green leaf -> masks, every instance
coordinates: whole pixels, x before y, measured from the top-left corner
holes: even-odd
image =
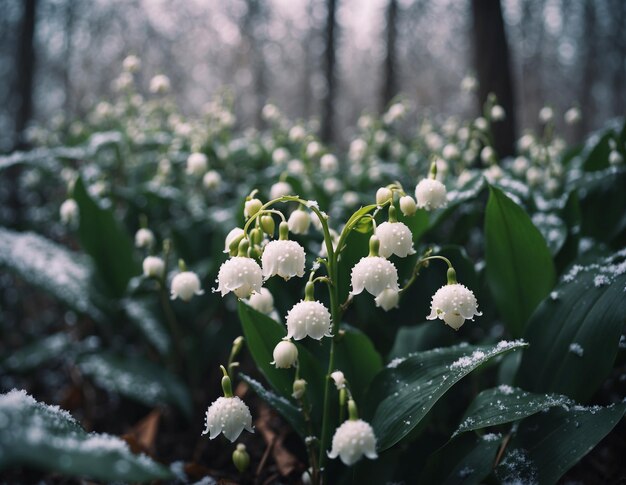
[[[466,432],[520,420],[537,413],[557,406],[568,407],[576,404],[565,396],[550,394],[538,394],[527,392],[521,389],[505,385],[483,391],[477,396],[468,409],[453,436]]]
[[[438,400],[459,380],[481,365],[493,358],[525,346],[524,342],[519,341],[509,342],[503,341],[494,346],[475,346],[461,345],[412,354],[403,359],[395,359],[375,377],[368,394],[367,403],[378,403],[373,413],[372,424],[378,439],[378,447],[382,451],[397,443],[416,427]]]
[[[28,232],[22,233],[0,227],[0,265],[8,268],[29,283],[44,290],[72,308],[93,318],[97,321],[103,321],[105,318],[102,312],[93,304],[89,289],[89,285],[92,272],[90,262],[81,254],[73,253],[65,248],[36,234]]]
[[[606,407],[595,406],[587,408],[577,406],[567,409],[557,407],[545,413],[539,413],[522,421],[515,435],[507,447],[507,451],[495,473],[503,483],[537,483],[541,485],[556,483],[563,474],[575,464],[609,433],[622,418],[626,409],[626,402]]]
[[[500,314],[514,336],[520,336],[528,319],[539,303],[552,289],[556,278],[553,260],[545,241],[524,210],[507,197],[501,190],[490,186],[490,194],[486,209],[485,226],[485,248],[487,280]]]
[[[78,178],[75,184],[73,196],[79,207],[80,218],[79,234],[82,247],[93,259],[99,275],[105,283],[108,291],[113,297],[119,297],[123,295],[131,277],[139,273],[140,269],[133,257],[133,245],[129,236],[118,224],[111,209],[104,209],[98,206],[87,192],[82,178]]]
[[[110,353],[87,354],[79,358],[77,362],[79,368],[82,373],[92,378],[97,385],[111,392],[115,392],[151,407],[160,404],[171,404],[177,406],[187,417],[191,417],[193,411],[191,397],[185,385],[174,376],[160,366],[149,361],[136,358],[130,358]]]
[[[535,392],[552,392],[566,395],[580,402],[585,402],[598,390],[612,369],[617,353],[626,313],[626,300],[623,295],[626,284],[626,252],[622,251],[587,266],[574,265],[549,296],[539,307],[531,319],[524,335],[530,346],[524,353],[519,371],[517,384],[524,389]]]
[[[596,171],[604,169],[609,166],[609,157],[610,149],[609,140],[614,137],[614,133],[610,131],[602,135],[598,141],[597,137],[591,137],[587,143],[584,154],[582,155],[584,159],[583,164],[583,169],[586,171]]]
[[[382,368],[382,359],[380,355],[376,350],[369,337],[356,328],[346,325],[342,325],[341,329],[345,332],[337,341],[335,350],[336,360],[335,359],[336,368],[342,371],[350,384],[350,388],[357,402],[362,402],[365,396],[365,392],[373,379]]]
[[[420,351],[424,351],[439,347],[453,345],[457,340],[456,335],[445,325],[440,320],[426,322],[413,326],[406,326],[400,327],[397,333],[393,347],[389,354],[388,359],[400,358],[410,353]]]
[[[303,438],[308,435],[303,416],[299,408],[294,405],[291,401],[264,388],[263,385],[254,379],[244,374],[238,375],[265,401],[281,414],[290,424],[297,433]]]
[[[131,299],[127,299],[122,302],[124,310],[129,318],[143,334],[146,339],[158,350],[161,355],[167,355],[169,351],[171,343],[170,336],[159,319],[154,314],[146,302]]]
[[[501,437],[494,434],[485,435],[481,437],[468,434],[460,436],[449,441],[430,456],[417,483],[439,484],[446,485],[460,484],[467,485],[477,485],[482,483],[492,471],[496,455],[501,443]]]
[[[116,481],[133,482],[142,482],[172,478],[171,472],[145,455],[136,455],[131,452],[127,444],[117,437],[105,434],[87,433],[69,413],[56,407],[37,402],[23,391],[14,390],[8,393],[0,395],[0,421],[2,428],[0,435],[0,470],[12,467],[26,465],[57,472],[67,476],[87,477],[106,482]]]

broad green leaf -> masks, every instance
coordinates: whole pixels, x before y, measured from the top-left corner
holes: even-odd
[[[483,391],[476,397],[466,412],[459,426],[453,435],[520,420],[537,413],[558,406],[570,408],[576,404],[565,396],[550,394],[538,394],[527,392],[521,389],[505,385]]]
[[[98,272],[98,276],[105,282],[108,292],[113,296],[118,297],[122,296],[131,277],[139,273],[139,267],[133,257],[133,247],[130,237],[118,224],[111,209],[104,209],[98,206],[87,192],[83,181],[80,177],[75,184],[73,195],[79,207],[80,217],[79,234],[82,247],[93,259]]]
[[[555,281],[555,269],[551,254],[539,230],[534,226],[526,212],[497,188],[490,187],[490,194],[486,209],[485,224],[485,250],[487,279],[500,315],[508,326],[512,334],[517,337],[522,334],[526,322],[539,303],[551,290]]]
[[[365,396],[365,392],[373,379],[382,368],[382,359],[379,353],[377,352],[368,336],[357,329],[343,324],[342,329],[344,333],[336,342],[335,353],[336,357],[335,361],[336,367],[344,373],[350,385],[351,390],[357,402],[361,402]]]
[[[366,402],[376,405],[371,422],[378,439],[378,447],[381,451],[393,446],[413,430],[435,404],[455,383],[475,369],[495,357],[526,346],[525,342],[519,341],[507,342],[503,341],[494,346],[478,346],[460,345],[412,354],[405,358],[394,359],[389,365],[378,374],[371,385]]]
[[[590,236],[597,240],[614,245],[615,249],[623,247],[623,236],[626,229],[626,187],[626,169],[622,167],[610,167],[602,171],[586,174],[576,183],[579,192],[582,223],[581,232],[583,236]]]
[[[68,333],[63,332],[41,338],[32,343],[28,344],[14,352],[0,363],[0,368],[21,373],[28,372],[56,359],[69,359],[75,357],[76,353],[86,351],[93,351],[98,345],[98,337],[90,337],[81,342],[75,342]]]
[[[60,473],[67,476],[86,477],[106,482],[118,481],[129,482],[142,482],[172,478],[171,472],[145,455],[134,455],[124,441],[112,435],[85,432],[76,420],[67,411],[38,402],[23,391],[14,390],[0,396],[0,422],[2,429],[0,436],[0,470],[18,466],[31,466]]]
[[[622,251],[587,266],[574,265],[532,316],[524,335],[530,346],[524,353],[519,371],[517,384],[528,391],[564,394],[579,402],[586,402],[603,383],[611,370],[617,354],[620,336],[623,331],[626,312],[626,299],[623,294],[626,283],[626,252]]]
[[[131,322],[135,324],[143,334],[148,341],[158,350],[161,355],[167,355],[171,344],[170,337],[162,323],[154,314],[147,302],[143,302],[131,299],[127,299],[122,302],[125,311]]]
[[[73,253],[65,248],[39,235],[29,232],[21,233],[0,227],[0,265],[8,268],[29,283],[44,290],[72,308],[93,318],[97,321],[103,321],[105,318],[102,312],[94,305],[89,291],[92,272],[90,262],[81,254]]]
[[[626,402],[606,407],[595,406],[586,408],[578,405],[568,409],[557,407],[547,412],[536,414],[522,421],[515,435],[507,446],[507,450],[500,464],[496,469],[497,476],[504,483],[537,483],[541,485],[555,484],[563,474],[575,464],[606,436],[622,418],[626,409]]]
[[[457,340],[455,333],[450,332],[450,328],[443,324],[440,320],[426,322],[413,326],[406,326],[400,327],[396,335],[395,341],[388,357],[390,361],[396,358],[401,358],[413,352],[424,351],[439,347],[453,345]]]
[[[111,392],[115,392],[149,406],[154,406],[160,404],[169,404],[177,406],[187,417],[191,417],[192,411],[192,403],[190,394],[185,385],[174,376],[155,363],[137,358],[130,358],[110,353],[87,354],[78,359],[77,364],[82,373],[92,378],[97,385]]]
[[[470,485],[477,485],[482,483],[492,471],[496,455],[502,440],[500,435],[490,434],[482,436],[477,436],[466,434],[450,440],[430,456],[422,473],[417,483],[449,485],[457,484]]]
[[[303,416],[299,408],[286,398],[278,395],[271,391],[264,388],[263,385],[254,379],[244,374],[238,374],[254,391],[258,395],[280,413],[290,424],[297,433],[304,439],[308,434]]]
[[[583,162],[583,169],[586,171],[596,171],[604,169],[609,166],[609,155],[610,151],[609,140],[614,138],[615,134],[611,131],[604,133],[598,140],[596,137],[592,137],[587,144],[582,155],[584,159]]]

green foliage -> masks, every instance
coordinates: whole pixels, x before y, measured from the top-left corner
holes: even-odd
[[[84,477],[104,481],[146,482],[172,478],[171,472],[145,455],[136,455],[131,452],[127,444],[119,438],[110,435],[85,432],[76,420],[65,411],[38,402],[24,392],[14,391],[0,395],[0,421],[3,425],[0,435],[0,470],[19,465],[29,465],[46,470],[55,471],[69,476]]]
[[[487,268],[487,277],[493,296],[501,317],[507,324],[512,334],[517,337],[522,335],[526,322],[541,300],[550,292],[555,282],[555,269],[551,254],[541,234],[524,210],[497,188],[490,186],[490,194],[485,217],[485,253]]]

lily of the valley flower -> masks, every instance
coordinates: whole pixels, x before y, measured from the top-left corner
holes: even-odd
[[[283,339],[275,347],[273,351],[273,356],[274,360],[272,363],[278,368],[289,368],[295,365],[298,357],[298,350],[295,344],[288,339]]]
[[[143,273],[145,277],[157,278],[158,279],[162,278],[164,274],[165,265],[163,260],[159,257],[153,256],[149,256],[144,259],[142,265],[143,269]]]
[[[239,298],[249,298],[253,293],[261,291],[262,281],[262,271],[258,264],[253,259],[242,256],[237,256],[231,258],[223,263],[219,270],[217,279],[218,285],[217,291],[223,296],[232,291]]]
[[[175,275],[171,283],[171,299],[179,298],[186,302],[190,301],[194,295],[201,295],[205,293],[201,288],[200,280],[194,272],[188,271],[184,271]]]
[[[444,184],[434,179],[428,178],[420,181],[417,185],[415,191],[415,196],[418,208],[423,208],[427,210],[437,209],[443,207],[447,204],[447,193]]]
[[[413,247],[412,234],[409,228],[403,222],[384,222],[376,227],[376,235],[380,242],[379,255],[386,258],[394,254],[400,257],[405,257],[415,253]]]
[[[249,408],[239,397],[234,396],[232,397],[220,397],[210,405],[206,413],[206,427],[203,434],[209,434],[209,439],[214,439],[221,433],[232,442],[236,441],[244,429],[250,432],[254,432],[252,425],[252,417]]]
[[[331,315],[327,308],[321,303],[317,301],[307,301],[303,300],[292,307],[288,313],[286,318],[287,330],[288,330],[287,337],[296,340],[300,340],[308,336],[318,341],[325,336],[331,336]]]
[[[373,429],[370,424],[360,419],[355,420],[347,420],[337,428],[332,440],[332,448],[328,456],[332,459],[339,457],[345,465],[351,466],[365,456],[370,459],[376,459],[378,456],[376,452],[376,439]]]
[[[303,247],[295,241],[285,240],[275,240],[268,243],[264,249],[262,256],[262,266],[263,276],[266,280],[272,276],[277,275],[287,280],[294,276],[303,277],[305,269],[305,252]]]
[[[438,318],[451,327],[457,330],[463,325],[466,319],[473,320],[474,316],[479,316],[483,314],[477,310],[478,304],[473,292],[463,285],[458,283],[449,283],[441,288],[433,295],[431,305],[431,312],[426,319],[433,320]]]

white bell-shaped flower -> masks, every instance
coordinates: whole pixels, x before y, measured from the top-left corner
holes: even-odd
[[[473,320],[474,316],[479,316],[483,314],[477,310],[478,304],[473,292],[463,285],[458,283],[444,285],[433,295],[431,303],[431,312],[426,319],[433,320],[437,318],[442,320],[451,327],[457,330],[463,325],[466,319]]]
[[[339,390],[344,389],[346,386],[346,380],[344,375],[342,371],[337,370],[337,371],[332,372],[330,376],[334,382],[335,385],[338,391]]]
[[[413,247],[412,234],[409,228],[403,222],[384,222],[376,227],[376,235],[380,242],[379,254],[383,257],[387,258],[394,254],[400,257],[404,257],[416,253]]]
[[[144,228],[140,228],[135,235],[135,246],[139,248],[149,248],[153,246],[155,242],[155,237],[153,233],[150,229]]]
[[[213,190],[218,189],[222,182],[222,177],[216,170],[210,170],[204,174],[203,179],[203,185],[206,189]]]
[[[265,247],[262,256],[262,266],[263,276],[266,280],[272,276],[277,275],[287,280],[294,276],[303,277],[305,270],[305,252],[303,247],[297,242],[288,240],[275,240],[268,243]]]
[[[386,311],[387,311],[398,306],[400,296],[399,292],[393,289],[386,289],[379,294],[375,299],[376,305]]]
[[[447,192],[444,184],[434,179],[428,178],[420,181],[417,185],[415,191],[415,196],[418,208],[423,208],[427,210],[431,210],[441,208],[447,206]]]
[[[218,285],[217,291],[223,296],[232,291],[239,298],[249,298],[253,293],[261,291],[262,282],[262,272],[257,262],[251,258],[241,256],[237,256],[231,258],[223,263],[220,268],[217,279]]]
[[[78,220],[79,216],[79,209],[78,205],[74,199],[67,199],[61,204],[59,212],[60,212],[60,217],[63,224],[67,225],[71,224],[75,224]]]
[[[188,271],[183,271],[174,276],[171,283],[171,300],[178,298],[186,302],[190,301],[194,295],[201,295],[205,293],[201,288],[199,277],[194,272]]]
[[[252,216],[258,212],[262,208],[263,204],[258,198],[253,198],[246,201],[244,205],[244,216],[247,218]]]
[[[382,257],[378,256],[368,256],[361,259],[352,269],[351,278],[353,295],[360,294],[364,289],[375,297],[379,296],[384,290],[389,289],[399,291],[398,280],[398,274],[394,264]]]
[[[376,204],[381,205],[382,205],[391,199],[393,195],[392,191],[389,188],[385,187],[381,187],[377,190],[376,195]]]
[[[368,459],[376,459],[378,456],[376,452],[376,439],[373,429],[370,424],[360,419],[356,420],[347,420],[337,428],[332,440],[332,448],[328,455],[331,459],[340,457],[343,463],[350,466],[360,460],[364,454]]]
[[[196,153],[191,153],[187,159],[186,170],[187,175],[201,176],[207,171],[208,165],[208,161],[207,157],[204,153],[194,152]]]
[[[235,226],[228,234],[225,239],[225,242],[224,253],[229,253],[230,249],[230,246],[233,241],[239,238],[244,235],[244,231],[242,228],[236,227]]]
[[[325,336],[331,336],[331,315],[327,308],[321,303],[317,301],[307,301],[303,300],[292,307],[286,317],[286,323],[288,332],[287,337],[296,340],[300,340],[308,336],[318,341]]]
[[[274,361],[272,363],[278,368],[290,368],[295,365],[298,357],[298,350],[295,344],[289,340],[281,340],[275,347],[273,351],[273,357]]]
[[[261,288],[260,291],[256,292],[251,295],[247,301],[248,304],[257,311],[267,315],[271,314],[274,310],[274,301],[273,296],[270,291],[266,288]]]
[[[143,269],[143,273],[145,277],[150,277],[159,279],[163,277],[164,273],[165,266],[164,261],[159,257],[153,256],[149,256],[144,259],[142,265]]]
[[[206,426],[203,434],[209,434],[210,439],[214,439],[221,433],[232,442],[236,441],[244,429],[250,432],[254,432],[252,425],[252,417],[248,406],[238,397],[220,397],[210,405],[206,413]]]
[[[288,182],[281,181],[272,185],[270,189],[270,199],[276,199],[285,196],[293,194],[293,189]]]
[[[308,212],[304,210],[299,209],[292,212],[288,220],[288,227],[290,232],[300,235],[307,234],[311,223],[311,218]]]

